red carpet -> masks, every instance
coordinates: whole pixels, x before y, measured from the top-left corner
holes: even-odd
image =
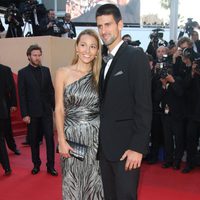
[[[9,151],[9,155],[12,169],[13,172],[11,176],[7,177],[3,176],[4,171],[0,167],[0,200],[61,200],[61,176],[59,162],[59,157],[57,153],[56,158],[56,163],[55,167],[59,173],[59,177],[53,177],[46,173],[46,169],[45,164],[46,160],[44,144],[41,147],[41,152],[42,164],[40,174],[33,176],[30,172],[32,168],[32,165],[30,157],[30,147],[25,147],[20,143],[25,140],[23,136],[16,138],[16,141],[20,150],[21,150],[22,155],[18,156]],[[194,171],[189,174],[181,174],[180,171],[175,171],[171,169],[161,169],[160,164],[154,165],[147,165],[144,163],[142,168],[141,179],[139,190],[139,195],[138,200],[200,200],[200,168],[195,169]]]

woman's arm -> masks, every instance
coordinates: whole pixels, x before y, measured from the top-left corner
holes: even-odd
[[[64,132],[64,110],[63,95],[65,82],[66,76],[66,71],[62,68],[58,69],[58,70],[56,74],[55,81],[55,113],[56,123],[58,138],[59,148],[59,152],[62,156],[67,158],[70,157],[69,150],[73,150],[68,144],[66,141],[65,135]]]

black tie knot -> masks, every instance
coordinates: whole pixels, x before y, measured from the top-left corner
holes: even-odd
[[[114,56],[112,54],[108,54],[108,55],[103,56],[103,59],[105,63],[109,63],[108,62],[111,58],[112,60]]]

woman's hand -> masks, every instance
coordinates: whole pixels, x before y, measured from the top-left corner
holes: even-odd
[[[70,152],[71,151],[73,151],[73,149],[65,140],[64,142],[60,142],[58,148],[59,153],[62,157],[66,158],[70,158],[71,157]]]

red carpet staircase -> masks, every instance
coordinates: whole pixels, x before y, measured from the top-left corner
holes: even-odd
[[[14,136],[26,135],[27,133],[27,126],[22,120],[20,112],[19,103],[18,89],[17,80],[17,75],[15,74],[13,74],[14,79],[16,87],[17,98],[18,102],[18,106],[17,111],[12,113],[11,116],[11,121],[12,125],[13,135]]]

